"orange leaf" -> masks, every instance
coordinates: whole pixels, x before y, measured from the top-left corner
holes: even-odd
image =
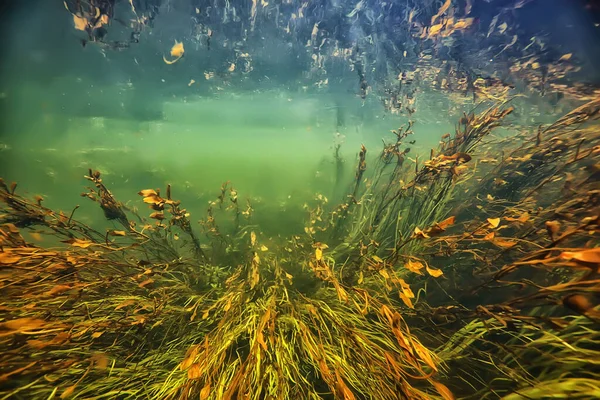
[[[428,273],[432,276],[437,278],[438,277],[442,275],[443,275],[443,271],[439,269],[431,268],[428,266],[426,266],[426,269]]]
[[[56,295],[70,290],[72,289],[72,287],[67,285],[57,285],[55,286],[47,292],[46,291],[45,295],[50,296]]]
[[[200,400],[205,400],[209,397],[211,388],[211,386],[209,382],[206,386],[203,387],[200,393]]]
[[[65,390],[61,395],[60,398],[63,399],[70,397],[73,393],[76,387],[76,385],[72,385],[66,389]]]
[[[195,345],[189,348],[184,359],[180,365],[180,369],[181,371],[185,370],[191,366],[199,352],[199,345]]]
[[[560,254],[560,258],[565,259],[571,260],[572,259],[583,262],[590,263],[600,264],[600,248],[595,248],[573,252],[565,251]]]
[[[441,395],[444,400],[454,400],[454,397],[452,393],[444,384],[431,380],[430,382],[432,383],[440,395]]]
[[[37,329],[44,326],[47,322],[41,319],[25,318],[16,319],[7,321],[0,323],[0,327],[10,330],[21,331],[29,331]]]
[[[138,285],[141,289],[142,288],[147,285],[154,282],[155,281],[151,278],[148,279],[142,282]]]
[[[188,370],[188,374],[187,372],[188,379],[197,379],[201,377],[202,375],[202,370],[200,366],[200,364],[196,363],[192,364]]]
[[[491,231],[493,232],[491,232],[486,235],[485,235],[483,239],[486,240],[490,240],[494,239],[495,235],[495,232]]]
[[[115,307],[115,310],[118,310],[127,306],[134,304],[136,302],[133,300],[126,300]]]
[[[11,255],[7,252],[0,252],[0,264],[12,264],[18,262],[21,258],[21,256],[17,255]]]
[[[514,246],[518,243],[516,241],[512,241],[504,240],[500,238],[496,238],[491,242],[500,247],[507,248],[509,248]]]

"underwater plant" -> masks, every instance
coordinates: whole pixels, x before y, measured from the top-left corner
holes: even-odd
[[[77,208],[67,213],[46,208],[42,197],[28,199],[18,194],[17,184],[0,181],[0,291],[0,394],[1,398],[243,399],[363,399],[544,398],[549,392],[559,398],[591,398],[600,395],[598,379],[600,260],[598,237],[600,220],[598,104],[597,98],[536,132],[504,139],[491,135],[498,126],[510,129],[510,99],[461,117],[453,134],[445,134],[427,160],[410,159],[403,141],[415,133],[413,124],[397,129],[378,155],[368,159],[365,145],[360,149],[355,177],[343,202],[334,206],[321,194],[308,206],[305,230],[286,238],[262,235],[250,201],[241,207],[237,191],[225,182],[197,229],[173,190],[143,189],[138,194],[148,213],[123,205],[104,184],[101,173],[90,169],[85,177],[91,184],[81,196],[96,201],[112,227],[102,232],[77,220]]]

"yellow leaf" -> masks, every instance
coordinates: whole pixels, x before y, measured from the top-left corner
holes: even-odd
[[[418,274],[423,275],[423,274],[420,270],[425,266],[421,263],[422,262],[409,260],[409,261],[404,264],[404,267],[410,271]]]
[[[410,298],[415,298],[415,296],[409,285],[402,279],[398,279],[397,281],[400,285],[402,290],[402,294],[404,294],[407,298],[412,299]]]
[[[432,36],[433,36],[439,33],[441,30],[443,26],[442,24],[438,24],[431,26],[429,30],[429,35]]]
[[[414,233],[417,238],[428,238],[430,237],[419,228],[417,227],[414,228]]]
[[[104,332],[100,331],[101,332],[95,332],[91,335],[94,339],[98,338],[102,336]]]
[[[158,195],[156,191],[152,189],[147,189],[143,190],[142,189],[139,193],[138,191],[138,195],[140,195],[144,197],[152,196],[156,196]]]
[[[385,268],[383,268],[379,270],[379,274],[386,279],[389,279],[390,277],[388,273]]]
[[[250,233],[251,245],[252,246],[254,246],[256,243],[256,235],[253,231]]]
[[[491,226],[493,228],[497,228],[499,226],[500,222],[500,218],[488,218],[487,221]]]
[[[125,231],[115,230],[111,230],[110,232],[109,230],[109,235],[114,236],[126,236],[126,232]]]
[[[184,53],[184,47],[182,42],[179,42],[175,41],[175,43],[171,49],[170,53],[171,57],[176,57],[172,60],[168,60],[163,55],[163,59],[165,63],[169,64],[173,64],[183,57]]]
[[[322,260],[323,256],[323,253],[321,248],[316,248],[315,251],[315,256],[317,261],[318,261]]]
[[[439,269],[431,268],[428,266],[426,266],[426,269],[429,274],[434,277],[438,277],[442,275],[443,275],[443,271]]]
[[[61,242],[70,244],[75,247],[86,248],[94,244],[94,243],[88,240],[84,239],[79,239],[74,238],[67,240]]]
[[[383,259],[382,259],[376,255],[374,255],[373,254],[372,259],[378,263],[383,263]]]
[[[183,56],[184,52],[184,47],[182,42],[177,42],[177,40],[175,40],[175,44],[173,45],[171,49],[170,54],[173,57],[179,57]]]
[[[403,302],[404,302],[406,306],[412,309],[414,309],[414,307],[411,300],[406,296],[402,293],[400,291],[399,296]]]
[[[268,247],[264,245],[263,244],[260,248],[260,250],[264,252],[268,251]]]
[[[448,10],[451,4],[451,0],[446,0],[444,4],[441,6],[436,15],[432,16],[431,21],[432,26],[436,20],[444,13]]]
[[[560,57],[561,58],[557,61],[567,61],[571,59],[572,55],[572,53],[567,53]]]
[[[73,20],[75,29],[79,30],[84,31],[86,30],[87,24],[88,22],[86,18],[80,17],[76,15],[73,15]]]

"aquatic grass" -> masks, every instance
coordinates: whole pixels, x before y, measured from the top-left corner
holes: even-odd
[[[227,399],[307,398],[357,399],[534,397],[551,388],[560,396],[594,394],[598,313],[589,296],[598,293],[598,260],[594,240],[598,231],[598,204],[592,176],[598,172],[590,164],[599,135],[588,126],[597,114],[581,117],[586,107],[552,125],[555,136],[574,130],[586,133],[586,141],[540,140],[526,149],[546,155],[527,181],[514,173],[532,161],[520,143],[491,169],[473,165],[499,151],[491,132],[508,120],[513,108],[502,102],[461,118],[453,135],[445,136],[429,159],[408,164],[403,142],[414,126],[394,131],[395,140],[372,160],[361,147],[354,183],[348,188],[348,200],[333,206],[323,194],[307,205],[305,231],[287,238],[270,238],[260,232],[260,221],[253,220],[251,203],[239,208],[237,190],[224,183],[200,225],[202,234],[197,234],[185,209],[170,190],[144,189],[138,193],[149,215],[121,204],[104,184],[100,172],[89,170],[86,179],[93,184],[83,196],[95,201],[114,226],[102,233],[78,221],[76,211],[65,213],[45,208],[42,198],[27,200],[13,186],[1,182],[0,277],[3,293],[0,328],[2,397],[26,398]],[[52,239],[61,246],[45,246],[25,241],[22,232]],[[563,171],[571,173],[563,181],[554,177]]]

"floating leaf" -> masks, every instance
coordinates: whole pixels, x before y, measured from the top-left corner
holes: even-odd
[[[173,64],[183,57],[185,50],[182,42],[177,42],[177,40],[175,40],[175,44],[171,47],[170,53],[171,57],[176,57],[172,60],[168,60],[163,55],[163,59],[165,63],[169,64]]]
[[[567,61],[571,59],[572,55],[572,53],[567,53],[560,57],[558,61]]]

